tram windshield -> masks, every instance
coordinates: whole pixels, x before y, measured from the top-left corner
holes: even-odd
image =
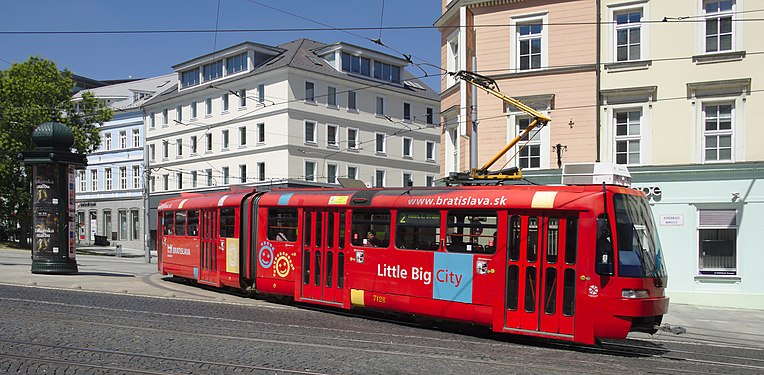
[[[620,276],[631,277],[645,277],[666,278],[666,273],[662,251],[654,221],[649,207],[646,198],[633,195],[621,194],[614,194],[615,217],[617,236],[618,260],[618,272]]]

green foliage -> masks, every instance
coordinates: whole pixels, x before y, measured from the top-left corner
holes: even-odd
[[[68,126],[75,136],[74,150],[79,153],[93,152],[100,144],[99,126],[112,118],[112,111],[108,108],[104,107],[89,93],[84,94],[82,100],[72,102],[74,83],[68,70],[59,71],[54,62],[32,56],[27,62],[12,65],[7,71],[0,71],[0,182],[0,229],[4,227],[11,231],[18,224],[26,231],[31,223],[30,192],[30,178],[18,156],[21,151],[33,149],[32,134],[40,124],[50,121],[56,121]]]

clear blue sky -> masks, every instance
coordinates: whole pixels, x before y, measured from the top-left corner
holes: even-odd
[[[147,78],[172,72],[171,66],[192,58],[245,41],[276,45],[303,37],[325,43],[342,41],[396,55],[392,50],[374,44],[361,37],[375,39],[380,37],[380,30],[348,30],[351,34],[339,31],[266,31],[244,32],[91,34],[7,34],[8,32],[91,31],[206,30],[225,29],[267,30],[295,28],[327,28],[319,23],[338,28],[351,27],[379,27],[381,20],[384,27],[407,26],[431,26],[440,15],[441,0],[219,0],[135,0],[129,1],[107,0],[16,0],[3,2],[3,20],[0,24],[0,70],[8,69],[11,63],[23,62],[33,55],[54,61],[60,69],[67,68],[76,74],[95,79]],[[439,65],[439,32],[432,28],[407,30],[381,30],[381,41],[399,52],[419,57],[413,61]],[[431,77],[424,81],[438,91],[439,79]],[[409,65],[408,70],[416,76],[424,76],[424,71]],[[429,76],[440,74],[438,69],[424,67]]]

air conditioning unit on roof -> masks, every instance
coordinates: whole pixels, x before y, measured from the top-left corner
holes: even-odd
[[[625,166],[612,163],[601,162],[595,163],[567,163],[563,165],[562,184],[569,185],[577,185],[606,184],[623,186],[628,187],[631,185],[631,176],[628,170]]]

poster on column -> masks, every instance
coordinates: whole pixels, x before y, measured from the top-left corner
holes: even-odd
[[[58,166],[54,165],[38,165],[33,168],[33,197],[34,229],[33,250],[34,254],[43,256],[56,254],[59,252],[58,237],[58,225],[59,219],[57,211],[58,200],[56,185],[56,179],[58,170]]]

